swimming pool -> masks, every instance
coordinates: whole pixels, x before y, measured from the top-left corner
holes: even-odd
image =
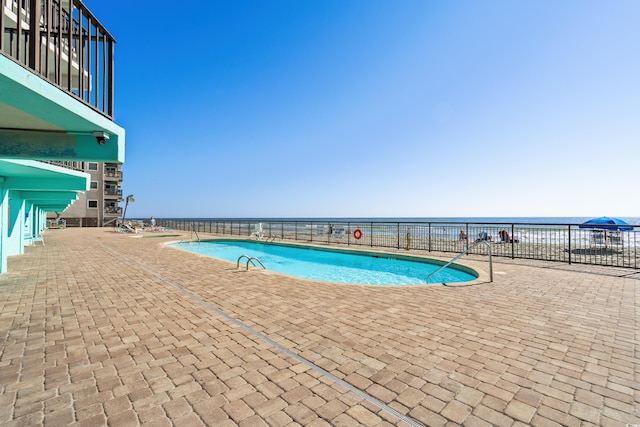
[[[174,247],[236,263],[241,256],[254,257],[259,259],[266,269],[289,275],[308,279],[331,282],[356,284],[389,285],[425,284],[427,276],[442,266],[438,262],[419,258],[398,257],[388,254],[349,251],[287,244],[234,240],[213,240],[200,242],[183,242],[170,244]],[[432,276],[428,283],[442,283],[465,282],[475,280],[478,276],[476,272],[468,268],[457,265],[452,265]],[[239,263],[242,268],[246,267],[247,257]]]

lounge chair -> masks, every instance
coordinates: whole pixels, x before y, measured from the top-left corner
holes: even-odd
[[[138,229],[128,224],[125,225],[126,228],[129,232],[138,233]]]
[[[607,243],[607,240],[605,231],[601,230],[592,230],[591,233],[590,237],[590,241],[591,245],[595,246],[599,246],[602,245],[606,247]]]
[[[609,232],[607,237],[608,239],[608,243],[612,246],[618,246],[623,247],[623,240],[622,235],[620,231],[612,231],[610,232]]]
[[[116,225],[115,230],[116,232],[125,233],[138,233],[138,230],[130,225],[128,224],[121,224],[117,226]]]

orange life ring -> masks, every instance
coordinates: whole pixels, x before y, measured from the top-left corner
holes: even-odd
[[[362,233],[360,229],[356,229],[353,233],[353,237],[357,240],[358,240],[362,237]]]

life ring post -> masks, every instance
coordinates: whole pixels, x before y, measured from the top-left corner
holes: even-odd
[[[353,236],[357,241],[358,239],[359,241],[363,234],[361,230],[360,229],[356,229],[353,233]]]

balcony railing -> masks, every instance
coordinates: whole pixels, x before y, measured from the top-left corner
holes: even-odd
[[[122,208],[120,207],[106,206],[104,209],[104,214],[107,215],[121,215],[122,213]]]
[[[0,53],[11,58],[69,93],[97,111],[112,119],[114,112],[114,50],[115,40],[80,0],[0,0],[2,7],[0,15]]]
[[[121,171],[117,171],[111,170],[106,169],[104,173],[104,177],[107,178],[112,178],[115,180],[122,180],[123,176],[122,172]]]
[[[84,166],[84,162],[68,161],[55,161],[41,160],[42,163],[45,163],[63,167],[74,170],[82,172],[85,172]]]
[[[122,196],[122,189],[115,189],[111,188],[109,189],[105,189],[104,191],[104,195],[107,196]]]

